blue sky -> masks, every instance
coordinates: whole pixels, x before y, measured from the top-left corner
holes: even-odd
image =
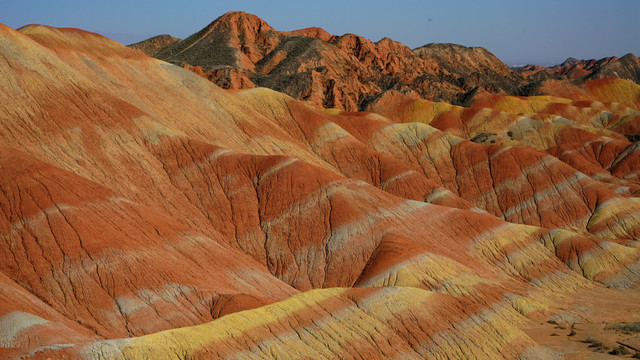
[[[530,63],[547,64],[559,63],[569,56],[586,59],[623,55],[630,52],[640,56],[640,0],[539,0],[535,1],[481,0],[448,0],[432,1],[404,0],[386,1],[336,0],[312,1],[159,1],[116,0],[95,2],[90,0],[0,0],[0,22],[14,28],[33,23],[64,27],[75,27],[99,33],[125,44],[139,41],[158,34],[166,33],[183,38],[201,29],[217,17],[230,10],[243,10],[261,17],[277,30],[290,30],[317,25],[334,34],[354,33],[375,41],[385,36],[401,42],[412,48],[433,42],[448,42],[471,46],[484,46],[509,65]]]

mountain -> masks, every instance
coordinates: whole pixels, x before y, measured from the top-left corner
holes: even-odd
[[[482,49],[433,44],[415,52],[387,38],[374,43],[355,35],[330,36],[316,27],[282,34],[249,14],[234,12],[222,16],[200,32],[159,51],[190,70],[162,61],[91,32],[33,24],[16,30],[0,24],[0,238],[0,354],[5,358],[45,359],[49,358],[132,359],[167,358],[420,358],[553,359],[565,356],[598,356],[591,344],[640,346],[638,337],[614,330],[623,323],[640,321],[640,144],[625,137],[640,128],[640,85],[624,79],[595,79],[576,84],[548,79],[529,89],[545,95],[526,97],[507,93],[521,80]],[[261,87],[226,92],[213,82],[229,75],[229,88],[272,82],[284,92]],[[419,98],[429,89],[466,100],[457,104]],[[356,112],[324,108],[336,104],[370,111]],[[209,64],[185,63],[203,57]]]
[[[597,67],[588,77],[589,79],[612,78],[616,78],[627,79],[640,85],[640,59],[632,54],[627,54],[615,61],[608,62]]]
[[[569,67],[577,63],[581,62],[581,61],[572,57],[568,57],[563,63],[558,66],[561,67]]]
[[[460,75],[461,83],[463,89],[470,90],[479,87],[484,88],[490,92],[495,93],[511,93],[518,87],[524,84],[524,80],[516,73],[503,63],[493,54],[484,48],[478,47],[469,47],[453,44],[444,44],[436,43],[425,45],[414,50],[415,54],[424,59],[428,59],[434,61],[448,71]]]
[[[586,78],[596,70],[605,65],[618,60],[618,57],[608,57],[598,60],[593,59],[591,60],[571,60],[569,59],[562,64],[552,68],[553,73],[557,75],[565,76],[566,78],[573,79]]]
[[[191,65],[203,66],[207,70],[216,65],[231,65],[250,70],[254,70],[255,63],[276,47],[282,36],[264,21],[253,15],[241,12],[230,12],[220,17],[198,32],[184,39],[165,48],[158,53],[158,58],[184,61]]]
[[[467,47],[455,44],[431,43],[412,50],[402,44],[387,38],[374,43],[358,35],[348,34],[337,36],[315,27],[292,31],[277,31],[266,22],[254,15],[239,11],[233,11],[223,15],[201,30],[186,39],[178,41],[163,35],[130,45],[160,59],[182,66],[226,89],[234,90],[252,88],[258,86],[271,88],[315,105],[349,111],[368,110],[374,102],[397,96],[448,102],[466,106],[479,92],[506,95],[526,95],[539,86],[538,82],[549,80],[587,80],[611,77],[626,79],[640,84],[640,60],[631,53],[621,58],[611,57],[598,60],[580,60],[569,58],[559,65],[549,68],[533,65],[528,65],[514,70],[508,67],[489,51],[480,47]]]
[[[176,42],[182,40],[166,34],[163,35],[159,35],[140,42],[128,45],[131,48],[139,50],[150,56],[154,56],[163,49],[172,44]]]
[[[570,57],[561,64],[548,68],[532,65],[528,65],[517,70],[526,77],[531,77],[537,80],[558,79],[588,80],[606,78],[619,78],[629,80],[634,82],[640,85],[640,60],[634,54],[627,54],[621,58],[615,57],[608,57],[597,60],[593,59],[589,60],[578,60]]]
[[[202,30],[183,40],[172,43],[153,56],[194,70],[199,74],[228,89],[250,88],[256,85],[270,88],[319,106],[354,111],[365,109],[369,103],[388,91],[399,92],[411,96],[454,102],[465,93],[477,88],[496,93],[508,93],[524,83],[524,79],[505,65],[486,49],[464,47],[448,44],[432,44],[413,50],[398,42],[385,38],[375,43],[355,34],[335,36],[317,27],[285,32],[276,31],[261,18],[242,12],[230,12],[218,18]],[[473,66],[483,64],[479,72]],[[446,50],[455,46],[455,51]]]

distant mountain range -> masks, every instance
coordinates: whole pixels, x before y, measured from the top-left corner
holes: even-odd
[[[517,68],[516,71],[525,76],[536,80],[553,79],[561,79],[582,80],[597,79],[610,77],[626,79],[640,84],[640,59],[633,54],[629,53],[620,58],[614,56],[600,59],[580,60],[570,57],[561,64],[549,67],[544,67],[536,65],[529,65]]]
[[[358,35],[348,34],[337,36],[316,27],[284,32],[276,31],[268,23],[254,15],[243,12],[228,12],[201,30],[185,39],[178,39],[164,34],[129,46],[147,54],[186,68],[226,89],[239,89],[257,87],[267,87],[319,106],[351,111],[370,109],[377,102],[391,97],[420,98],[467,106],[477,94],[488,93],[507,95],[539,95],[540,82],[545,80],[586,79],[617,77],[640,83],[640,62],[632,53],[622,58],[609,58],[598,61],[579,61],[571,58],[560,65],[550,68],[531,65],[515,70],[511,69],[485,48],[450,44],[434,43],[413,49],[386,37],[375,43]]]
[[[257,86],[268,87],[302,100],[306,100],[318,105],[352,111],[363,109],[390,90],[411,96],[457,103],[470,91],[484,90],[495,93],[509,94],[526,83],[525,77],[511,70],[485,48],[472,48],[451,44],[428,44],[413,50],[398,42],[385,38],[375,43],[355,34],[332,35],[320,28],[310,28],[287,32],[276,31],[265,21],[253,15],[242,12],[230,12],[220,17],[200,31],[183,40],[163,36],[150,39],[130,46],[143,51],[152,56],[180,65],[208,78],[223,88],[233,89]]]

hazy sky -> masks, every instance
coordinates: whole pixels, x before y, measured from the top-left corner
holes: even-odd
[[[484,46],[509,65],[533,63],[544,64],[558,63],[570,56],[581,59],[621,56],[630,52],[640,56],[640,0],[449,0],[429,1],[407,0],[378,1],[370,0],[262,1],[150,1],[120,0],[99,1],[85,0],[0,0],[0,22],[14,28],[33,23],[62,27],[75,27],[99,33],[125,44],[136,42],[155,35],[166,33],[183,38],[199,30],[224,13],[231,10],[243,10],[261,17],[277,30],[291,30],[318,25],[333,34],[355,33],[374,41],[386,36],[403,43],[412,48],[433,42],[448,42],[471,46]]]

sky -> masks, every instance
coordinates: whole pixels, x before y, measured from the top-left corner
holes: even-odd
[[[335,35],[354,33],[375,41],[387,36],[412,48],[433,42],[453,43],[469,46],[483,46],[509,65],[539,64],[548,65],[560,63],[569,57],[584,59],[622,56],[630,52],[640,56],[640,0],[444,0],[434,1],[404,0],[382,1],[347,0],[293,1],[277,0],[251,1],[239,0],[181,1],[113,0],[107,1],[79,0],[0,0],[0,22],[13,28],[35,23],[59,27],[74,27],[98,33],[125,44],[137,42],[158,34],[169,34],[182,39],[196,32],[226,12],[239,9],[259,16],[277,30],[285,31],[314,26],[321,27]]]

